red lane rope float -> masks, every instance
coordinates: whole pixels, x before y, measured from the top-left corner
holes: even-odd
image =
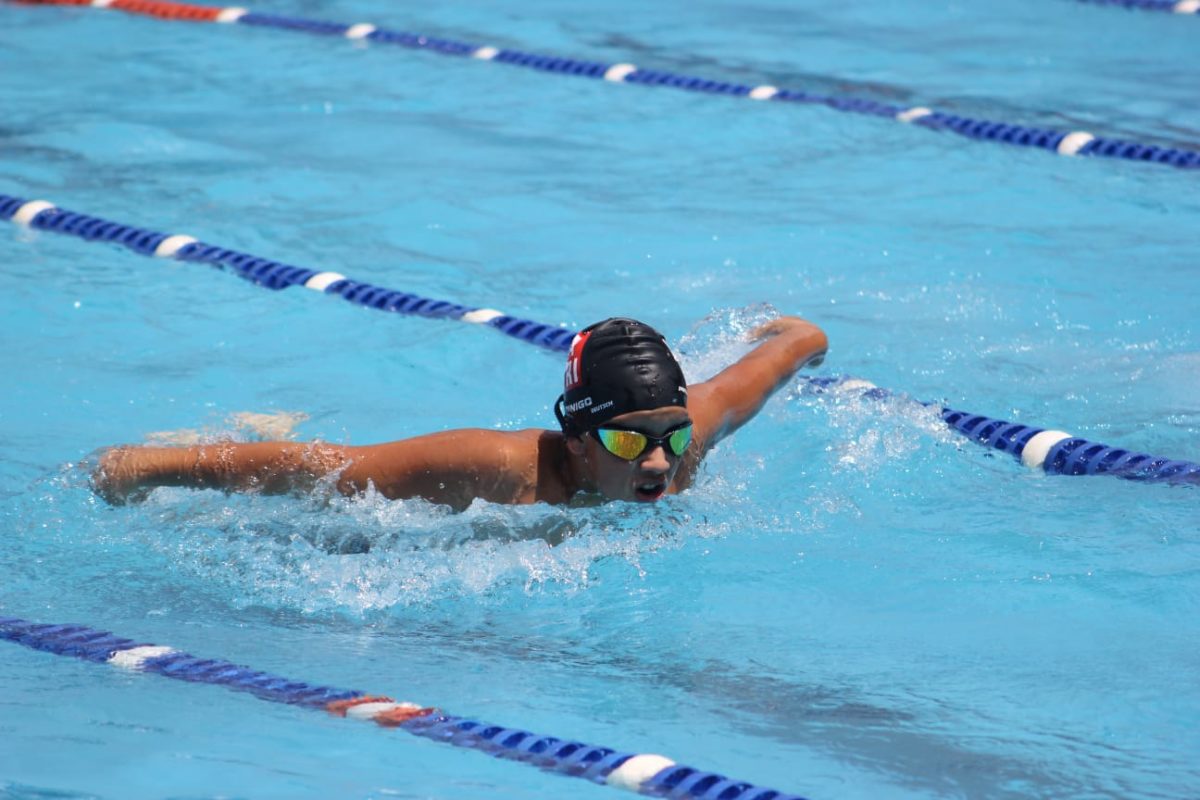
[[[437,708],[421,706],[410,702],[397,702],[388,696],[361,696],[329,702],[325,707],[326,711],[337,716],[371,720],[383,727],[397,727],[414,719],[431,715],[437,712]]]
[[[417,718],[431,715],[435,713],[437,709],[430,707],[397,707],[382,711],[374,715],[373,720],[382,727],[397,727],[409,721]]]
[[[141,14],[169,20],[185,20],[203,22],[213,22],[221,12],[223,8],[186,4],[160,2],[156,0],[114,0],[109,7],[127,12]]]
[[[342,717],[347,716],[347,712],[353,707],[367,703],[391,703],[395,702],[393,698],[386,696],[377,696],[365,695],[348,699],[333,701],[326,704],[325,710],[332,714]]]
[[[29,5],[90,6],[111,8],[135,14],[150,16],[166,20],[178,20],[202,22],[214,22],[225,8],[172,2],[161,0],[112,0],[108,3],[103,0],[15,0],[19,3]]]

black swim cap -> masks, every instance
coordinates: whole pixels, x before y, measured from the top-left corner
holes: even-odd
[[[565,434],[577,436],[621,414],[670,406],[687,406],[686,382],[682,370],[662,335],[646,324],[627,318],[611,318],[590,326],[576,335],[570,348],[564,380],[564,392],[555,403],[555,413]]]

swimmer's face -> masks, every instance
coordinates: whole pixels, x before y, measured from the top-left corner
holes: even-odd
[[[572,449],[584,456],[594,487],[608,499],[641,502],[654,502],[661,498],[671,486],[682,459],[662,444],[653,444],[632,461],[623,459],[609,452],[591,435],[584,435],[581,439],[571,439]],[[680,406],[667,406],[659,409],[631,412],[617,416],[605,423],[604,427],[634,430],[652,437],[661,437],[679,426],[691,422],[687,410]]]

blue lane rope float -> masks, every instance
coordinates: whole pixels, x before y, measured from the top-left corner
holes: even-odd
[[[342,717],[373,721],[383,727],[398,728],[412,734],[459,747],[481,751],[495,757],[529,764],[547,771],[652,796],[706,800],[805,800],[800,796],[729,779],[719,774],[682,765],[661,755],[625,752],[452,715],[435,708],[366,693],[295,681],[218,659],[203,659],[163,646],[152,645],[76,624],[42,624],[11,617],[0,617],[0,638],[34,649],[184,681],[217,685],[254,694],[264,700],[324,710]]]
[[[648,86],[661,86],[708,94],[745,97],[753,100],[802,103],[826,106],[839,111],[876,116],[975,139],[1043,149],[1067,156],[1091,156],[1150,162],[1182,168],[1200,168],[1200,152],[1183,149],[1101,137],[1085,131],[1060,131],[947,114],[923,106],[903,107],[861,98],[832,96],[763,85],[754,86],[641,68],[629,63],[611,64],[535,54],[384,29],[368,23],[345,24],[255,13],[244,8],[191,5],[160,0],[18,0],[31,5],[87,5],[162,18],[266,27],[404,47],[528,68],[545,72]],[[1188,7],[1200,0],[1180,0],[1176,5]]]
[[[491,308],[474,308],[446,301],[435,300],[355,281],[337,273],[301,268],[202,243],[189,236],[163,234],[61,209],[44,200],[30,201],[0,193],[0,218],[28,227],[120,244],[141,254],[227,267],[248,281],[275,291],[298,284],[373,309],[488,325],[509,336],[558,352],[567,352],[577,331],[510,316]],[[1093,442],[1059,431],[1033,427],[938,406],[946,425],[974,441],[1018,458],[1028,467],[1062,475],[1109,475],[1135,481],[1200,484],[1200,464],[1158,457]],[[868,399],[880,399],[892,393],[860,379],[803,377],[799,378],[817,393],[837,387],[847,391],[860,390]]]
[[[1157,11],[1185,15],[1191,15],[1200,14],[1200,0],[1080,0],[1084,2],[1100,5],[1114,5],[1128,9]]]

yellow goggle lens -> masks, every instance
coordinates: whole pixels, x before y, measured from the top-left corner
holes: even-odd
[[[628,430],[600,428],[598,432],[601,443],[609,452],[618,457],[627,460],[632,460],[638,457],[646,448],[648,441],[646,434]]]

